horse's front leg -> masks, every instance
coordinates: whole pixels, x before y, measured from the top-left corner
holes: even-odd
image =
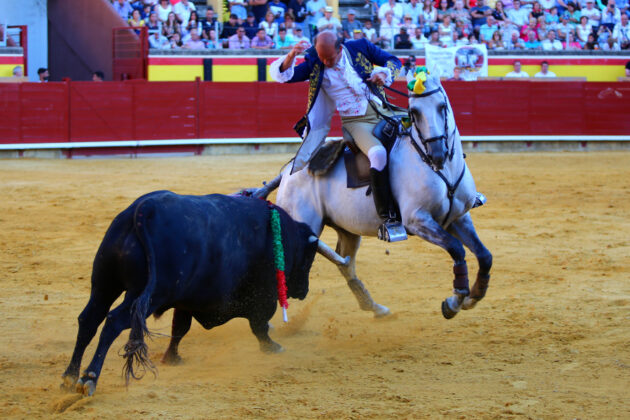
[[[465,259],[465,251],[461,242],[446,231],[425,211],[417,210],[408,220],[405,225],[408,231],[446,250],[450,255],[454,262],[453,271],[455,276],[453,282],[453,295],[442,302],[442,310],[443,316],[447,319],[453,318],[460,310],[466,297],[470,294],[467,265]]]
[[[462,308],[463,310],[471,309],[475,306],[477,302],[484,298],[487,290],[490,278],[490,270],[492,266],[492,255],[484,245],[479,238],[474,227],[470,213],[466,214],[454,222],[448,227],[448,231],[461,240],[463,244],[471,250],[477,258],[479,266],[476,280],[469,296],[465,298]]]

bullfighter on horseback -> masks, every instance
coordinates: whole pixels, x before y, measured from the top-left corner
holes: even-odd
[[[358,149],[368,157],[370,164],[370,178],[372,192],[378,215],[385,221],[378,231],[396,231],[407,237],[394,209],[388,173],[386,148],[372,132],[377,124],[391,112],[392,107],[387,101],[380,87],[391,85],[402,67],[399,59],[364,39],[343,42],[335,33],[326,31],[318,34],[312,47],[305,41],[296,44],[291,51],[271,64],[271,75],[277,82],[288,83],[310,80],[307,113],[294,127],[304,140],[294,160],[291,173],[303,169],[323,143],[330,129],[331,119],[336,109],[340,114],[344,131],[352,136]],[[304,62],[296,66],[296,57],[305,51]]]

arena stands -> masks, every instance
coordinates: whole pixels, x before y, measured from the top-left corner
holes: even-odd
[[[259,27],[264,28],[273,48],[287,48],[298,39],[311,39],[320,29],[334,30],[347,39],[365,37],[387,49],[422,49],[426,44],[445,47],[483,43],[491,51],[537,50],[543,51],[578,50],[618,51],[630,49],[629,0],[582,0],[565,2],[561,0],[412,0],[405,1],[387,0],[339,0],[339,4],[320,0],[225,0],[221,11],[217,12],[203,0],[111,0],[116,12],[133,27],[148,26],[153,39],[151,49],[222,49],[250,47]],[[230,42],[229,38],[235,36],[239,27],[244,27],[249,42]],[[196,31],[201,41],[192,40]],[[280,40],[280,28],[286,29]],[[336,7],[339,17],[335,15],[332,5]]]

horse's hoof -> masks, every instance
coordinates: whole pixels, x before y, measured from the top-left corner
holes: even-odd
[[[95,381],[89,380],[83,384],[82,390],[82,394],[85,396],[89,396],[90,397],[94,394],[96,387]]]
[[[442,303],[442,308],[441,306],[443,316],[447,319],[451,319],[457,315],[457,311],[453,311],[448,304],[446,300],[445,299]]]
[[[377,318],[382,318],[391,315],[391,311],[386,307],[382,305],[378,304],[374,304],[374,306],[372,309],[374,313],[374,317]]]
[[[473,309],[476,305],[478,301],[478,299],[470,298],[471,297],[466,297],[462,305],[462,309],[464,310],[468,310]]]
[[[70,375],[63,375],[62,377],[63,381],[60,385],[60,389],[66,391],[72,391],[75,387],[77,381],[77,377],[74,377]]]

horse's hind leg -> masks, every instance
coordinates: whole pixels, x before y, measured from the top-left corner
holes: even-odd
[[[418,210],[410,217],[405,226],[412,233],[446,250],[452,258],[454,263],[453,270],[455,277],[453,281],[453,295],[442,302],[442,312],[444,317],[448,319],[453,318],[460,310],[466,297],[470,294],[468,279],[468,274],[464,247],[460,241],[441,227],[428,213]]]
[[[467,213],[449,226],[448,230],[462,241],[464,245],[470,249],[474,253],[477,258],[479,266],[476,280],[469,296],[465,298],[462,308],[463,310],[471,309],[475,306],[477,302],[484,298],[487,290],[490,278],[490,271],[492,264],[492,255],[484,245],[479,238],[474,227],[470,214]]]
[[[336,252],[343,257],[350,256],[350,263],[346,266],[338,266],[342,274],[346,280],[349,287],[355,296],[361,309],[374,312],[375,317],[382,317],[391,314],[390,310],[385,306],[375,303],[367,289],[356,275],[356,255],[360,245],[361,237],[336,227],[338,235],[338,240]]]

